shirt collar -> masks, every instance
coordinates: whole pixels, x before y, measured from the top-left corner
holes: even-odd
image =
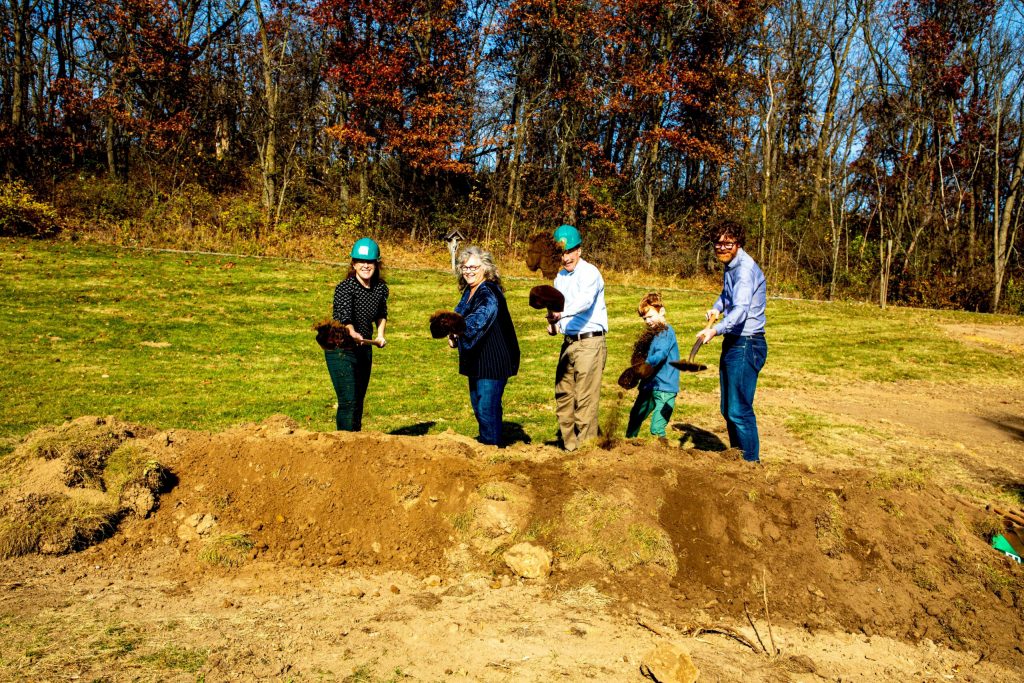
[[[746,252],[740,246],[737,250],[736,256],[725,266],[725,271],[730,271],[734,269],[739,266],[740,262],[746,258]]]
[[[581,258],[577,263],[577,264],[573,271],[568,271],[563,267],[560,271],[560,275],[568,276],[572,276],[574,274],[579,271],[580,266],[586,262]]]

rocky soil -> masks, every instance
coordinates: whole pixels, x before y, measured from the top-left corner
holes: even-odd
[[[683,651],[702,681],[925,680],[1017,681],[1024,658],[1024,569],[993,552],[986,540],[999,521],[984,509],[983,495],[921,470],[908,460],[881,468],[853,462],[817,467],[813,458],[788,457],[779,435],[780,459],[751,467],[733,451],[661,446],[652,441],[620,442],[574,454],[524,443],[501,451],[453,434],[422,437],[307,432],[283,415],[218,433],[156,431],[110,419],[86,418],[29,436],[1,475],[0,509],[10,530],[33,487],[51,496],[80,496],[89,484],[52,465],[48,481],[36,443],[57,435],[80,443],[105,430],[109,453],[127,445],[166,471],[155,488],[153,511],[122,504],[94,533],[77,536],[72,551],[42,546],[0,561],[0,678],[15,680],[162,680],[535,681],[568,680],[683,680],[690,674],[671,657]],[[997,470],[1008,482],[1023,481],[1017,464]],[[1009,450],[1020,464],[1021,445],[1009,433]]]

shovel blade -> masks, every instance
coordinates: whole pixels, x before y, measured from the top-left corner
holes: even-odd
[[[676,368],[682,372],[699,372],[707,369],[707,365],[697,363],[690,361],[670,361],[670,365]]]

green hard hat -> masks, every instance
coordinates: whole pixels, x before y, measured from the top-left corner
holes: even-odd
[[[367,236],[356,241],[353,246],[351,252],[351,258],[362,260],[379,260],[380,256],[380,250],[378,244],[372,239]]]
[[[557,245],[563,249],[563,251],[568,251],[574,249],[580,245],[582,241],[578,230],[573,226],[567,224],[563,224],[556,229],[553,234],[553,238]]]

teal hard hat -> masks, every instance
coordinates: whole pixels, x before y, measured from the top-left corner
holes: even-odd
[[[380,256],[380,250],[378,244],[372,239],[367,236],[356,241],[353,246],[351,252],[351,258],[361,260],[379,260]]]
[[[565,251],[573,250],[580,245],[582,241],[578,230],[573,226],[567,224],[563,224],[556,229],[553,234],[553,238],[557,245]]]

